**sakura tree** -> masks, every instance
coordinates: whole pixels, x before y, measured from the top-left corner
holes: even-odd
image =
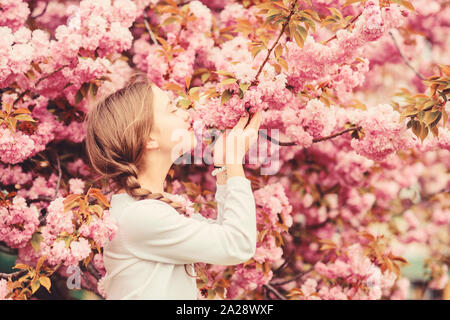
[[[102,283],[106,272],[102,259],[102,245],[114,236],[118,226],[109,216],[110,182],[100,180],[90,171],[83,148],[85,115],[94,102],[122,87],[137,71],[145,74],[192,114],[202,150],[211,143],[210,129],[230,129],[245,112],[263,111],[262,125],[257,148],[267,150],[266,156],[245,165],[246,175],[251,181],[257,207],[258,241],[256,253],[248,262],[235,266],[206,265],[198,273],[198,299],[409,299],[412,282],[402,272],[411,251],[420,251],[424,258],[423,289],[418,296],[448,297],[450,201],[450,132],[447,120],[450,109],[449,22],[450,6],[446,0],[282,0],[204,1],[113,0],[49,1],[0,0],[0,183],[0,252],[15,259],[14,268],[0,275],[0,299],[28,299],[69,298],[73,276],[79,270],[80,287],[106,298]],[[215,218],[217,211],[213,191],[216,179],[210,175],[211,166],[199,163],[172,166],[166,186],[168,192],[181,195],[175,200],[206,217]],[[269,166],[275,170],[261,174]]]

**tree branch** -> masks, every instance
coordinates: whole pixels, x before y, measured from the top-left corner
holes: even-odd
[[[318,138],[313,139],[313,143],[321,142],[322,141],[329,140],[346,133],[355,130],[359,130],[363,127],[359,126],[357,127],[353,127],[349,128],[337,133],[333,134],[329,136]],[[277,144],[281,146],[294,146],[298,143],[294,142],[281,142],[271,137],[260,131],[258,134],[263,137],[275,144]]]
[[[21,270],[16,272],[10,273],[0,273],[0,278],[7,279],[17,278],[18,277],[28,272],[28,270]]]
[[[349,28],[362,14],[363,11],[362,11],[350,21],[349,24],[344,27],[343,30],[345,30]],[[331,41],[337,38],[337,37],[336,33],[335,35],[324,42],[324,44],[326,44]]]
[[[271,285],[269,284],[264,284],[263,287],[267,288],[270,292],[274,293],[280,300],[287,300],[287,298],[283,296],[280,292]]]
[[[51,201],[55,200],[57,196],[60,186],[62,175],[61,165],[59,156],[57,152],[56,153],[56,157],[58,172],[58,176],[57,183],[55,188],[55,192],[52,198],[48,197],[42,196],[35,200]],[[48,210],[47,213],[41,217],[40,218],[40,223],[43,223],[45,220],[48,213]]]
[[[301,277],[306,275],[312,272],[315,269],[311,269],[306,272],[296,274],[296,275],[289,279],[285,280],[275,281],[271,281],[270,284],[273,285],[283,285],[296,280]]]
[[[57,196],[60,186],[61,181],[62,173],[61,167],[60,160],[58,153],[56,151],[56,158],[57,162],[58,174],[57,184],[55,189],[55,193],[52,200],[55,200]]]
[[[158,43],[151,29],[147,20],[148,19],[147,12],[146,13],[147,8],[145,9],[144,10],[144,14],[143,12],[144,18],[144,22],[147,32],[148,32],[153,43],[156,44]]]
[[[59,67],[59,68],[45,76],[39,79],[34,86],[37,87],[40,82],[45,79],[46,79],[56,73],[62,70],[64,68],[69,66],[67,65],[66,65]]]
[[[401,57],[404,62],[416,75],[416,76],[422,80],[425,80],[425,78],[416,70],[415,69],[406,58],[402,52],[399,46],[397,41],[391,31],[389,31],[389,34],[393,41],[395,46],[397,49]]]
[[[294,0],[291,5],[291,9],[289,15],[286,20],[283,24],[280,32],[276,40],[273,44],[271,48],[269,50],[264,61],[261,65],[256,75],[254,80],[252,81],[250,86],[257,85],[258,83],[258,78],[261,73],[264,66],[267,62],[273,50],[278,43],[279,40],[283,34],[286,27],[289,23],[290,20],[292,16],[295,12],[295,7],[297,0]]]

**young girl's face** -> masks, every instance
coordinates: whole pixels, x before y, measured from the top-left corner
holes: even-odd
[[[157,141],[160,149],[163,152],[173,153],[175,159],[184,153],[188,152],[194,148],[196,143],[194,132],[191,128],[191,124],[189,112],[179,107],[177,107],[175,101],[172,101],[167,93],[156,85],[152,83],[152,87],[154,95],[153,100],[154,122],[152,128],[152,138]]]

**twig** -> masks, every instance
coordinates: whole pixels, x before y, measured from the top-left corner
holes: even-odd
[[[58,176],[57,183],[54,196],[53,195],[53,200],[55,200],[57,196],[60,186],[60,185],[62,174],[61,166],[60,161],[59,155],[56,152],[56,156],[58,171]]]
[[[351,131],[355,130],[359,130],[363,127],[360,126],[358,127],[353,127],[349,128],[337,133],[333,134],[329,136],[318,138],[313,139],[313,143],[315,143],[331,139],[344,134]],[[296,142],[281,142],[267,135],[263,132],[259,130],[259,135],[265,138],[275,144],[277,144],[281,146],[293,146],[297,144]]]
[[[36,82],[35,87],[37,87],[40,82],[45,79],[49,77],[63,69],[64,68],[69,66],[67,65],[66,65],[59,67],[59,68],[47,75],[41,78]]]
[[[362,11],[350,21],[348,25],[347,25],[342,29],[344,30],[351,26],[361,15],[362,13]],[[335,35],[324,42],[324,44],[326,44],[331,41],[337,38],[337,37],[336,33]]]
[[[315,269],[312,269],[306,272],[300,273],[299,273],[294,276],[291,278],[286,280],[276,281],[271,281],[270,284],[273,285],[283,285],[296,280],[312,272]]]
[[[21,270],[16,272],[10,273],[0,273],[0,278],[9,279],[20,276],[21,275],[28,272],[28,270]]]
[[[303,273],[300,273],[296,275],[292,278],[282,281],[276,281],[270,282],[272,286],[273,285],[283,285],[285,284],[296,280],[304,275]]]
[[[159,42],[157,42],[149,24],[147,20],[148,18],[146,11],[146,9],[144,9],[144,22],[146,29],[148,32],[153,43],[157,44]]]
[[[271,285],[269,284],[264,284],[263,286],[265,287],[275,294],[280,300],[287,300],[287,298],[283,296],[280,292]]]
[[[286,258],[284,262],[283,262],[281,266],[279,266],[276,270],[272,271],[275,273],[281,270],[288,262],[290,258],[289,256],[288,258]]]
[[[254,80],[251,82],[251,86],[256,85],[258,82],[258,78],[264,66],[267,62],[273,50],[278,43],[279,40],[283,34],[286,27],[288,25],[291,18],[295,11],[295,7],[297,0],[294,0],[291,5],[291,9],[289,15],[284,23],[283,22],[282,28],[276,40],[273,44],[272,46],[269,50],[264,61],[261,65],[256,75]]]
[[[402,59],[405,63],[416,75],[418,77],[422,80],[425,80],[425,78],[416,70],[415,69],[406,58],[402,52],[399,46],[397,41],[391,31],[389,31],[389,35],[390,35],[394,43],[394,44],[398,51]]]
[[[60,159],[58,153],[56,153],[57,166],[58,170],[58,177],[54,195],[50,198],[51,197],[41,196],[36,199],[37,200],[48,201],[52,201],[56,199],[60,186],[62,176],[62,172],[61,168]],[[48,216],[48,211],[41,217],[40,218],[40,223],[43,223],[45,221],[47,214]]]
[[[14,106],[29,92],[31,92],[27,89],[18,96],[13,103],[13,107]]]

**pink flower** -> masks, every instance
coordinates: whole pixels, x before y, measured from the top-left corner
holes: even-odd
[[[74,194],[82,194],[84,193],[85,183],[84,181],[78,178],[72,178],[70,179],[69,180],[70,192]]]
[[[71,253],[74,258],[78,261],[79,261],[87,257],[88,257],[91,252],[91,247],[87,239],[81,237],[76,241],[72,241],[70,245]]]
[[[28,207],[24,198],[17,195],[12,200],[12,204],[7,207],[0,206],[0,240],[6,243],[10,248],[20,248],[25,246],[39,226],[39,212],[35,206]]]
[[[1,0],[2,13],[0,16],[0,26],[5,26],[9,27],[14,30],[20,29],[25,22],[30,13],[30,10],[27,2],[20,0]]]
[[[72,220],[74,218],[73,213],[71,210],[64,212],[64,203],[63,205],[64,197],[59,197],[51,202],[47,209],[48,213],[46,219],[46,228],[51,234],[58,235],[63,232],[67,232],[68,234],[72,234],[74,228]]]
[[[441,290],[446,286],[449,281],[448,268],[446,264],[443,264],[440,269],[439,271],[439,275],[438,276],[433,278],[433,280],[429,283],[429,287],[436,290]]]
[[[316,292],[317,282],[315,279],[310,278],[305,281],[305,282],[301,287],[301,289],[303,293],[305,296],[309,296],[312,293]]]
[[[12,300],[12,298],[6,298],[10,291],[7,286],[7,280],[5,279],[0,279],[0,300]]]
[[[359,123],[362,127],[365,134],[362,139],[352,139],[351,145],[357,153],[374,160],[383,160],[389,155],[399,150],[407,149],[413,146],[414,138],[412,132],[406,128],[405,123],[398,123],[400,114],[389,105],[385,104],[381,104],[375,107],[370,107],[364,114],[364,116]]]
[[[14,164],[22,162],[31,155],[34,149],[35,145],[33,141],[29,136],[25,134],[20,131],[13,133],[8,129],[0,127],[0,160],[5,163],[9,163]]]
[[[9,166],[4,166],[0,164],[0,181],[3,185],[16,184],[26,184],[31,181],[32,177],[32,173],[30,172],[23,172],[22,168],[19,166],[15,166],[7,165]]]

